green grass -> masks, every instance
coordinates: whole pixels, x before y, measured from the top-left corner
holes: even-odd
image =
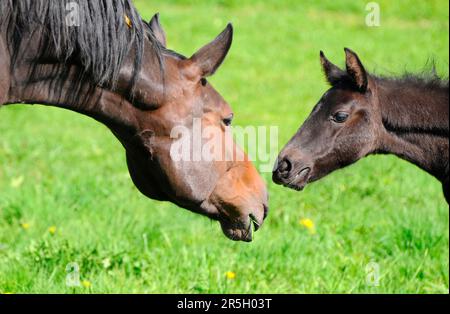
[[[128,176],[123,149],[106,128],[85,117],[55,108],[12,106],[0,109],[0,292],[23,293],[145,293],[309,293],[314,292],[349,293],[449,293],[449,211],[438,182],[415,167],[394,157],[370,157],[347,169],[338,172],[298,193],[271,184],[270,175],[265,175],[271,194],[271,215],[253,243],[236,243],[225,239],[217,224],[172,205],[148,200],[137,192]],[[382,12],[381,28],[365,27],[365,1],[296,1],[292,0],[242,1],[137,0],[136,4],[146,19],[160,11],[170,47],[188,56],[220,32],[228,21],[233,21],[236,31],[234,44],[229,57],[212,82],[235,109],[237,125],[279,125],[280,148],[298,128],[327,87],[320,71],[318,52],[323,49],[332,61],[342,65],[344,58],[343,47],[349,47],[358,52],[369,70],[382,74],[422,70],[429,58],[434,57],[440,74],[448,76],[449,44],[448,1],[380,1]],[[72,262],[79,263],[81,279],[91,282],[91,287],[70,288],[65,285],[66,265]],[[378,286],[366,285],[366,265],[371,262],[379,263],[381,278]],[[313,236],[298,223],[303,217],[314,220],[317,231]],[[237,275],[235,280],[226,279],[226,271],[234,271]],[[53,225],[58,228],[52,236],[47,229]]]

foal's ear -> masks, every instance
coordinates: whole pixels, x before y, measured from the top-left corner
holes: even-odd
[[[155,37],[163,47],[167,47],[167,43],[166,36],[165,32],[160,23],[159,13],[158,13],[153,16],[153,17],[149,23],[150,28],[152,31]]]
[[[189,59],[195,66],[199,68],[202,77],[207,77],[213,75],[223,62],[231,46],[233,37],[233,28],[231,24],[228,24],[225,30],[213,41],[202,48],[197,52]]]
[[[357,54],[351,50],[345,47],[346,59],[346,66],[348,75],[350,76],[356,85],[356,86],[360,91],[365,92],[368,87],[368,75]]]
[[[338,83],[342,81],[343,78],[347,76],[347,73],[339,68],[339,67],[330,62],[325,56],[325,55],[322,50],[321,52],[320,50],[320,59],[323,70],[327,80],[332,86],[334,86]]]

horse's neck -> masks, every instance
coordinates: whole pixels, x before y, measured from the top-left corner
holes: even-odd
[[[8,99],[8,94],[10,86],[10,59],[5,39],[3,37],[2,33],[0,28],[0,106],[5,103]]]
[[[0,84],[0,104],[40,104],[67,109],[89,116],[101,122],[118,133],[130,128],[136,124],[136,114],[134,106],[117,93],[92,85],[89,80],[80,78],[80,70],[77,65],[58,63],[57,58],[47,54],[54,49],[43,44],[39,35],[33,36],[23,35],[24,40],[17,48],[15,61],[2,55],[2,43],[7,42],[0,39],[0,83],[7,78],[7,84]],[[1,66],[3,62],[9,64],[5,69]],[[42,33],[37,30],[36,34]],[[41,60],[42,55],[46,56]]]
[[[430,90],[425,87],[389,84],[381,84],[378,89],[381,110],[384,126],[387,132],[381,140],[380,151],[394,154],[406,160],[415,164],[441,181],[445,181],[448,177],[449,153],[449,100],[448,87],[435,87]]]
[[[24,104],[39,104],[67,109],[93,118],[104,124],[117,133],[126,133],[130,132],[130,136],[134,135],[133,129],[136,124],[136,108],[129,102],[119,95],[111,91],[90,85],[87,81],[80,81],[79,75],[79,71],[76,66],[67,67],[63,65],[58,66],[52,65],[40,65],[33,69],[33,79],[29,81],[27,75],[31,70],[27,67],[17,69],[13,71],[15,79],[12,81],[10,90],[8,103],[11,104],[19,103]]]

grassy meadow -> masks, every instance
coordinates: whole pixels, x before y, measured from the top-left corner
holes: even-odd
[[[219,224],[170,204],[151,201],[138,192],[129,178],[123,148],[105,127],[88,118],[56,108],[20,105],[0,108],[0,293],[449,293],[449,208],[443,197],[440,183],[414,166],[391,156],[370,157],[347,169],[337,172],[300,193],[274,185],[269,174],[264,174],[271,193],[271,214],[252,243],[235,243],[223,237]],[[344,46],[357,51],[368,70],[385,75],[423,71],[430,59],[435,59],[439,75],[448,77],[449,43],[449,3],[445,0],[421,1],[378,1],[381,7],[381,27],[366,27],[366,1],[340,0],[217,0],[135,0],[136,6],[146,20],[159,11],[168,37],[169,48],[189,56],[217,35],[230,20],[235,26],[235,40],[227,60],[211,81],[232,106],[236,114],[235,125],[279,126],[279,150],[289,140],[327,88],[319,64],[319,51],[324,50],[329,59],[340,65],[344,62]],[[79,266],[80,287],[68,287],[66,281],[73,273],[71,262]],[[370,280],[374,271],[379,273],[378,281]]]

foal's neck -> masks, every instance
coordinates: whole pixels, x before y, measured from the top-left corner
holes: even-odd
[[[381,140],[380,151],[394,154],[415,164],[441,181],[448,181],[449,169],[449,91],[448,84],[438,80],[429,82],[411,79],[403,80],[378,80],[377,87],[384,127],[387,132]]]

